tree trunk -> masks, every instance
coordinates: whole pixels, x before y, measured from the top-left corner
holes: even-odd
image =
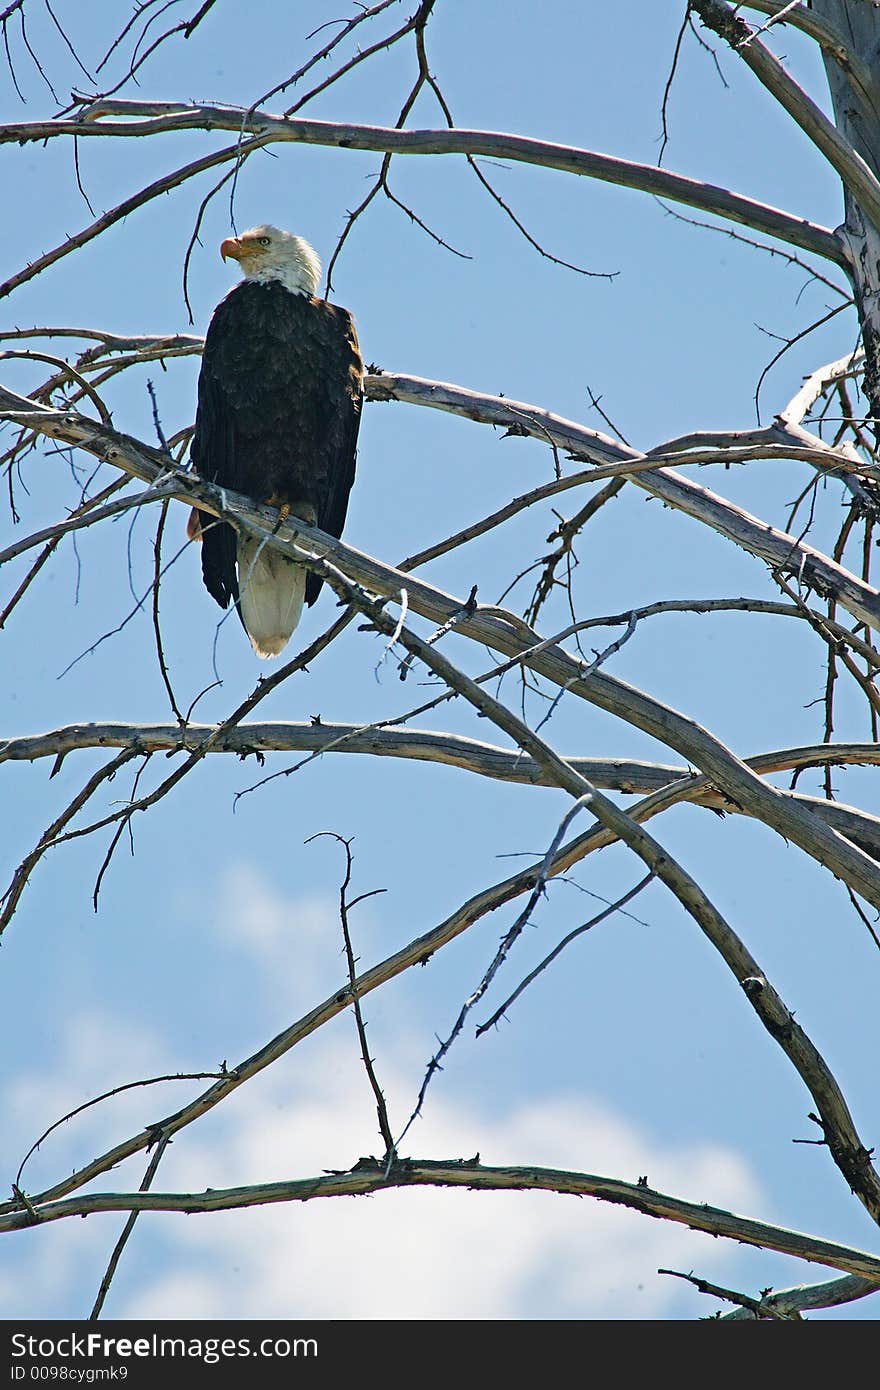
[[[880,176],[880,7],[857,0],[812,0],[810,8],[839,32],[847,53],[860,60],[854,73],[843,54],[822,48],[836,126],[876,176]],[[864,388],[875,423],[875,434],[880,428],[880,244],[880,229],[870,221],[851,193],[844,188],[845,220],[840,230],[853,258],[850,274],[856,298],[865,352]]]

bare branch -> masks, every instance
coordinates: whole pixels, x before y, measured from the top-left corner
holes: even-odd
[[[818,820],[813,811],[789,801],[760,781],[706,730],[636,689],[598,670],[585,676],[583,664],[557,647],[526,656],[529,648],[541,643],[514,614],[486,617],[481,607],[456,630],[509,656],[521,656],[527,667],[675,747],[711,777],[734,800],[830,868],[864,898],[880,908],[880,877],[876,863]],[[281,550],[333,582],[324,555],[345,566],[348,578],[372,591],[395,599],[404,587],[414,610],[439,625],[447,622],[464,604],[417,579],[407,577],[292,517],[280,525],[274,508],[254,508],[245,497],[180,474],[183,499],[217,515],[227,516],[269,545]],[[106,431],[69,413],[42,410],[7,391],[0,391],[0,404],[18,405],[19,413],[42,432],[74,442],[114,464],[149,480],[165,472],[165,457],[124,435]],[[805,577],[819,589],[833,562],[795,540],[780,535],[740,513],[761,534],[764,553],[781,550],[780,567],[789,569],[796,554]],[[880,623],[880,594],[835,565],[837,597],[863,621]],[[420,382],[422,392],[433,406],[473,395],[455,389]],[[478,419],[509,408],[509,402],[484,397],[470,404]],[[663,471],[650,475],[652,489],[662,496],[670,480],[675,497],[685,480]],[[602,449],[620,452],[623,447],[581,427],[582,437],[601,442]],[[67,832],[55,844],[110,823],[118,817],[107,817],[86,830]],[[402,379],[381,377],[387,396],[389,380],[399,394]],[[142,810],[156,799],[156,793],[134,807]],[[719,501],[701,489],[703,503]],[[858,606],[850,599],[853,591],[860,593]],[[162,786],[170,789],[180,772]],[[871,593],[874,610],[863,599]]]
[[[782,347],[774,354],[761,372],[757,382],[754,395],[756,418],[760,424],[760,395],[762,386],[767,376],[772,369],[790,349],[817,329],[823,326],[838,314],[851,307],[854,301],[849,299],[837,305],[811,324],[785,340]]]
[[[366,1036],[366,1028],[357,994],[352,991],[352,1004],[361,1051],[361,1056],[376,1103],[379,1131],[385,1145],[386,1161],[391,1162],[396,1154],[385,1098],[377,1079]],[[348,889],[350,884],[353,864],[351,852],[351,840],[347,840],[333,832],[324,831],[307,838],[306,844],[327,835],[343,845],[345,855],[346,871],[339,890],[340,906],[340,918],[343,934],[350,986],[354,987],[356,980],[356,960],[353,952],[348,917],[349,910],[354,904],[348,900]],[[364,896],[373,896],[367,893],[355,901],[361,901]],[[381,893],[386,889],[372,890]]]
[[[747,1218],[704,1204],[690,1203],[659,1192],[644,1184],[633,1184],[587,1174],[531,1167],[490,1167],[466,1160],[441,1161],[412,1159],[395,1162],[390,1168],[374,1159],[361,1159],[350,1172],[232,1189],[214,1189],[201,1193],[99,1193],[34,1206],[40,1223],[105,1211],[196,1211],[227,1210],[276,1202],[306,1201],[321,1197],[361,1195],[414,1186],[460,1187],[485,1190],[544,1190],[610,1201],[650,1215],[678,1222],[694,1229],[835,1268],[880,1284],[880,1258],[851,1247]],[[33,1222],[26,1209],[0,1216],[0,1232],[24,1228]]]
[[[157,13],[150,17],[144,25],[132,51],[127,70],[117,84],[108,91],[113,92],[119,91],[169,38],[182,33],[184,38],[188,39],[217,1],[206,0],[189,20],[183,21],[166,30],[139,56],[139,50],[152,24],[168,9],[180,0],[166,0]],[[133,15],[114,40],[95,70],[101,70],[134,24],[156,0],[149,0],[137,6]]]
[[[788,427],[800,426],[816,402],[829,386],[855,374],[864,359],[864,349],[860,347],[854,351],[835,361],[822,366],[805,378],[801,388],[777,416],[780,423]]]
[[[17,906],[31,871],[48,850],[71,839],[80,838],[106,826],[119,824],[123,830],[135,814],[155,804],[171,791],[176,784],[191,771],[211,748],[210,736],[205,745],[191,751],[187,759],[151,793],[89,825],[70,831],[63,830],[76,813],[86,804],[102,781],[115,775],[116,770],[142,749],[123,750],[115,759],[92,777],[80,793],[46,831],[36,846],[21,863],[0,903],[4,906],[0,916],[0,934],[6,928]],[[214,736],[219,737],[239,722],[274,689],[292,674],[307,667],[349,622],[350,615],[345,613],[306,648],[265,679],[261,678],[255,689],[217,729]]]
[[[548,953],[494,1012],[491,1017],[477,1027],[476,1036],[480,1036],[498,1023],[519,996],[523,993],[539,974],[543,973],[570,943],[618,911],[645,889],[655,879],[653,871],[647,874],[630,890],[586,922],[569,932],[550,953]]]
[[[42,1145],[51,1134],[62,1125],[91,1108],[127,1091],[160,1084],[170,1081],[191,1080],[202,1080],[224,1074],[220,1072],[203,1072],[185,1073],[177,1072],[121,1084],[110,1089],[76,1107],[51,1124],[30,1147],[22,1160],[16,1173],[15,1184],[20,1187],[25,1167],[29,1159]]]
[[[791,1288],[763,1293],[754,1311],[738,1308],[721,1315],[721,1320],[750,1320],[764,1316],[771,1310],[782,1314],[797,1313],[813,1309],[840,1306],[877,1292],[877,1285],[857,1276],[850,1275],[812,1285],[799,1285]]]
[[[359,976],[354,986],[343,986],[253,1054],[228,1071],[217,1083],[186,1107],[119,1144],[34,1199],[38,1203],[52,1201],[74,1191],[154,1142],[157,1129],[173,1135],[221,1102],[232,1091],[265,1068],[346,1008],[354,992],[361,998],[417,963],[421,965],[487,914],[493,912],[532,888],[535,874],[531,866],[476,894],[431,930]],[[588,854],[614,841],[615,836],[603,829],[591,831],[560,847],[548,873],[553,876],[563,873]],[[652,814],[648,803],[656,798],[650,798],[630,811],[631,818]],[[822,759],[830,750],[820,745],[806,752]],[[0,1204],[0,1215],[17,1210],[16,1202]],[[864,751],[878,756],[876,748]],[[856,746],[851,755],[859,760]]]
[[[857,81],[864,91],[869,91],[873,84],[873,73],[853,49],[846,36],[826,18],[818,14],[803,3],[792,6],[785,0],[745,0],[745,4],[739,7],[751,9],[773,16],[785,24],[799,29],[817,42],[823,51],[831,56]]]
[[[152,616],[157,658],[162,679],[173,712],[182,727],[186,722],[179,708],[171,683],[162,641],[159,612],[159,601],[160,581],[162,573],[162,542],[168,510],[168,502],[163,500],[154,543],[154,574],[152,592]]]
[[[140,751],[153,753],[201,749],[212,754],[229,753],[239,758],[276,751],[319,752],[345,746],[345,751],[425,760],[455,766],[507,781],[532,785],[546,785],[543,772],[529,757],[480,741],[455,734],[424,729],[392,729],[393,720],[365,726],[322,721],[241,722],[224,729],[222,725],[187,722],[184,727],[174,724],[105,723],[73,724],[41,734],[0,739],[0,761],[30,761],[44,757],[61,758],[78,749],[137,747]],[[702,782],[685,766],[627,759],[584,758],[569,755],[565,758],[598,785],[629,793],[651,791],[690,776],[696,788]],[[769,773],[830,763],[836,766],[880,764],[880,744],[843,742],[817,744],[765,753],[744,760],[757,771]],[[720,796],[707,785],[698,795]]]
[[[658,1274],[682,1279],[689,1283],[700,1292],[735,1304],[747,1310],[755,1317],[762,1316],[768,1320],[800,1320],[799,1312],[784,1313],[765,1306],[763,1312],[759,1313],[760,1301],[740,1293],[709,1282],[701,1277],[660,1267]]]
[[[795,266],[804,271],[811,281],[815,281],[824,285],[833,292],[843,297],[850,298],[850,291],[840,286],[828,276],[822,274],[813,266],[794,253],[786,251],[777,246],[752,238],[732,228],[701,220],[682,213],[669,206],[661,197],[657,201],[667,216],[693,227],[727,237],[744,245],[763,252],[773,258],[780,258],[788,264]]]
[[[138,754],[136,749],[125,749],[91,776],[80,791],[53,821],[40,838],[35,846],[18,865],[6,890],[0,899],[0,934],[4,931],[15,911],[33,870],[64,828],[104,782],[112,779],[120,768]]]
[[[32,279],[50,266],[88,243],[146,203],[164,194],[202,172],[233,160],[242,160],[266,142],[262,138],[256,137],[244,143],[237,141],[232,145],[184,165],[141,189],[95,220],[87,227],[67,238],[51,250],[40,256],[0,285],[0,298],[5,297],[20,285]]]
[[[89,1317],[90,1322],[98,1319],[125,1246],[131,1235],[139,1213],[132,1211],[115,1246],[100,1284],[98,1292]],[[142,1193],[149,1190],[170,1140],[162,1137],[156,1147],[139,1188]]]
[[[354,29],[362,23],[371,19],[399,1],[397,0],[381,0],[371,7],[361,6],[359,12],[347,21],[334,21],[341,26],[338,33],[321,49],[316,51],[298,70],[263,94],[257,104],[261,104],[296,84],[308,71],[327,58],[340,43],[344,41]]]
[[[720,187],[657,168],[590,151],[506,134],[469,130],[404,130],[280,117],[263,112],[203,105],[185,107],[178,103],[100,101],[83,110],[77,120],[11,123],[0,126],[0,143],[38,141],[63,136],[130,138],[191,129],[217,129],[251,133],[253,149],[270,142],[283,141],[395,154],[426,155],[459,154],[512,160],[606,181],[670,199],[740,223],[848,268],[848,252],[834,231]],[[151,196],[237,154],[238,144],[186,166],[164,179]],[[3,293],[32,275],[23,271],[0,288]],[[124,120],[114,122],[107,117],[124,116]]]
[[[87,511],[82,508],[65,521],[59,522],[22,538],[0,552],[0,566],[30,549],[49,542],[57,542],[73,532],[89,527],[110,517],[156,502],[166,505],[168,500],[179,492],[179,483],[166,481],[137,494],[130,494],[99,507],[93,507]]]
[[[880,183],[866,163],[838,131],[836,127],[786,71],[783,66],[767,48],[757,40],[754,33],[733,7],[722,0],[691,0],[692,8],[698,13],[705,24],[721,36],[752,70],[761,82],[792,117],[825,157],[875,225],[880,225]]]
[[[442,1070],[441,1063],[461,1033],[468,1015],[487,991],[531,917],[540,899],[545,893],[547,878],[564,836],[573,818],[590,804],[588,796],[579,798],[569,808],[559,823],[551,841],[534,875],[534,880],[527,902],[503,937],[500,944],[477,986],[464,1002],[447,1037],[441,1041],[438,1048],[429,1061],[413,1110],[395,1145],[396,1151],[416,1119],[421,1115],[428,1087],[438,1071]],[[452,688],[469,697],[469,684],[459,671],[453,675],[449,663],[440,663],[445,671],[444,678]],[[418,651],[418,643],[406,641],[412,651]],[[485,713],[491,708],[483,699],[481,703]]]
[[[682,511],[697,518],[769,564],[800,574],[805,582],[820,593],[834,592],[838,602],[862,622],[880,629],[880,593],[793,536],[767,525],[719,496],[665,467],[649,472],[633,471],[633,483]],[[558,446],[579,458],[587,458],[601,465],[646,457],[606,436],[539,407],[438,382],[398,374],[384,373],[366,380],[367,397],[378,400],[395,400],[448,411],[482,423],[505,426],[543,440],[550,436]],[[796,445],[789,431],[782,431],[778,442]]]
[[[764,1027],[792,1063],[817,1104],[825,1143],[845,1180],[875,1221],[880,1222],[880,1179],[871,1162],[871,1152],[860,1140],[842,1092],[820,1053],[791,1014],[741,940],[693,878],[656,840],[577,772],[519,718],[404,625],[399,628],[398,640],[438,676],[540,763],[555,783],[575,800],[576,807],[584,802],[605,828],[618,836],[673,893],[710,941],[741,986]],[[379,602],[371,600],[328,564],[322,573],[338,592],[363,611],[378,630],[388,634],[396,627]],[[555,853],[555,845],[538,875],[546,877]],[[436,1069],[433,1062],[426,1083]],[[482,984],[473,999],[484,991]]]

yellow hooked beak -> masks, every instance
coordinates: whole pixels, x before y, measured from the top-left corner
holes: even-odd
[[[230,258],[240,261],[245,249],[238,238],[228,238],[223,241],[220,246],[220,254],[223,260]]]

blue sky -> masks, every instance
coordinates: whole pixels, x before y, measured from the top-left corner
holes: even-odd
[[[104,876],[97,915],[90,900],[108,840],[93,836],[55,850],[39,866],[5,939],[0,976],[0,1080],[6,1184],[36,1135],[83,1100],[138,1077],[234,1064],[332,991],[346,977],[336,907],[342,856],[320,829],[353,838],[356,892],[385,888],[356,911],[356,951],[368,965],[435,925],[468,896],[545,850],[567,806],[563,793],[495,784],[450,767],[331,755],[238,801],[235,794],[292,761],[278,754],[265,766],[216,756],[136,825]],[[457,158],[396,159],[392,188],[468,260],[445,251],[380,197],[356,226],[334,274],[334,298],[354,312],[367,362],[535,403],[602,429],[590,391],[631,444],[644,448],[693,429],[752,426],[756,378],[779,345],[838,301],[794,266],[671,218],[647,196],[522,165],[491,166],[498,189],[549,252],[615,278],[585,278],[537,256]],[[814,1137],[810,1098],[690,919],[658,884],[563,955],[486,1037],[462,1034],[406,1143],[410,1154],[573,1168],[622,1178],[870,1249],[877,1234],[821,1148],[791,1142]],[[141,1219],[110,1291],[106,1316],[695,1318],[716,1307],[656,1268],[687,1269],[744,1291],[819,1279],[822,1271],[590,1203],[556,1197],[420,1192],[205,1217]],[[439,0],[427,34],[431,66],[459,125],[532,135],[651,163],[659,156],[660,105],[680,17],[678,5],[516,4]],[[870,1144],[877,1118],[873,1009],[880,961],[839,884],[770,832],[742,819],[680,806],[651,827],[717,902],[827,1057]],[[85,720],[168,721],[147,610],[70,668],[70,663],[126,617],[152,580],[154,516],[145,509],[64,544],[3,630],[2,738]],[[344,1015],[175,1140],[154,1184],[160,1190],[229,1186],[346,1167],[382,1147],[351,1017]],[[702,722],[741,756],[821,738],[822,650],[796,622],[732,614],[655,617],[612,659],[609,670]],[[346,539],[391,564],[553,475],[547,448],[413,406],[366,406]],[[91,324],[120,334],[201,331],[238,272],[216,253],[231,224],[226,194],[210,203],[190,271],[191,326],[180,289],[182,260],[207,179],[148,205],[2,302],[4,325]],[[726,86],[691,38],[671,93],[666,165],[833,226],[841,219],[838,180],[749,74],[720,54]],[[581,538],[575,597],[582,617],[672,597],[778,596],[759,562],[635,489],[625,489]],[[171,41],[140,73],[139,97],[248,104],[301,63],[337,6],[220,3],[189,42]],[[370,1042],[397,1132],[410,1114],[429,1057],[485,968],[517,907],[487,917],[458,942],[366,1000]],[[380,156],[284,144],[247,162],[236,185],[235,225],[270,221],[306,236],[326,261]],[[161,584],[162,628],[173,684],[185,707],[220,673],[195,717],[221,720],[252,688],[261,670],[234,618],[220,628],[190,547]],[[0,1248],[0,1290],[5,1316],[84,1317],[122,1222],[108,1215],[7,1237]],[[263,703],[259,718],[364,722],[399,714],[428,696],[419,668],[402,684],[375,636],[355,630]],[[93,220],[76,183],[70,144],[0,148],[0,179],[8,190],[3,277]],[[556,940],[642,876],[620,848],[592,857],[547,892],[491,1000],[494,1007]],[[34,1191],[198,1093],[198,1082],[128,1093],[61,1127],[29,1162],[23,1182]],[[425,568],[426,580],[489,603],[544,550],[555,519],[547,506]],[[80,178],[97,213],[226,137],[193,132],[151,141],[81,141]],[[5,764],[1,837],[10,871],[103,758],[79,751],[49,781],[50,762]],[[307,108],[314,118],[392,125],[416,71],[406,44],[370,61]],[[107,392],[117,427],[152,441],[150,377],[166,434],[192,422],[198,362],[188,359],[124,375]],[[667,749],[583,702],[566,699],[542,731],[562,753],[680,761]],[[8,540],[57,520],[77,502],[83,477],[55,453],[28,458],[15,485],[21,523],[2,522]],[[777,525],[808,477],[802,465],[766,461],[697,479]],[[786,354],[762,388],[765,421],[793,395],[804,373],[852,348],[856,321],[844,313]],[[88,67],[119,24],[117,5],[57,6]],[[22,102],[1,73],[3,120],[40,119],[56,108],[11,32]],[[35,10],[28,33],[58,91],[85,84],[43,13]],[[788,32],[776,47],[818,101],[826,101],[821,64]],[[839,797],[877,812],[876,772],[838,772]],[[869,738],[865,711],[841,681],[835,737]],[[457,702],[438,711],[431,726],[502,742]],[[327,591],[294,637],[303,647],[333,619]],[[830,546],[841,517],[829,489],[812,542]],[[142,1155],[97,1182],[98,1191],[138,1186]],[[491,658],[458,638],[447,653],[476,674]],[[43,368],[4,362],[3,381],[26,391]],[[185,509],[170,510],[165,555],[183,545]],[[423,95],[409,125],[442,126],[435,102]],[[95,810],[116,806],[132,789],[126,768]],[[547,634],[567,621],[561,599],[541,620]],[[869,1300],[824,1317],[871,1317]],[[3,574],[5,600],[27,566]],[[527,602],[528,580],[506,602]]]

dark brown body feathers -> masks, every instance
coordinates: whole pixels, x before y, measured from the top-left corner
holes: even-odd
[[[318,527],[337,537],[342,534],[355,468],[356,445],[361,409],[363,367],[352,317],[345,309],[306,295],[293,293],[278,282],[245,281],[234,288],[217,306],[207,332],[199,384],[196,424],[191,450],[192,463],[201,477],[265,503],[313,507]],[[222,607],[239,600],[236,534],[232,527],[202,512],[202,570],[206,588]],[[314,604],[323,583],[315,573],[308,573],[304,601]]]

